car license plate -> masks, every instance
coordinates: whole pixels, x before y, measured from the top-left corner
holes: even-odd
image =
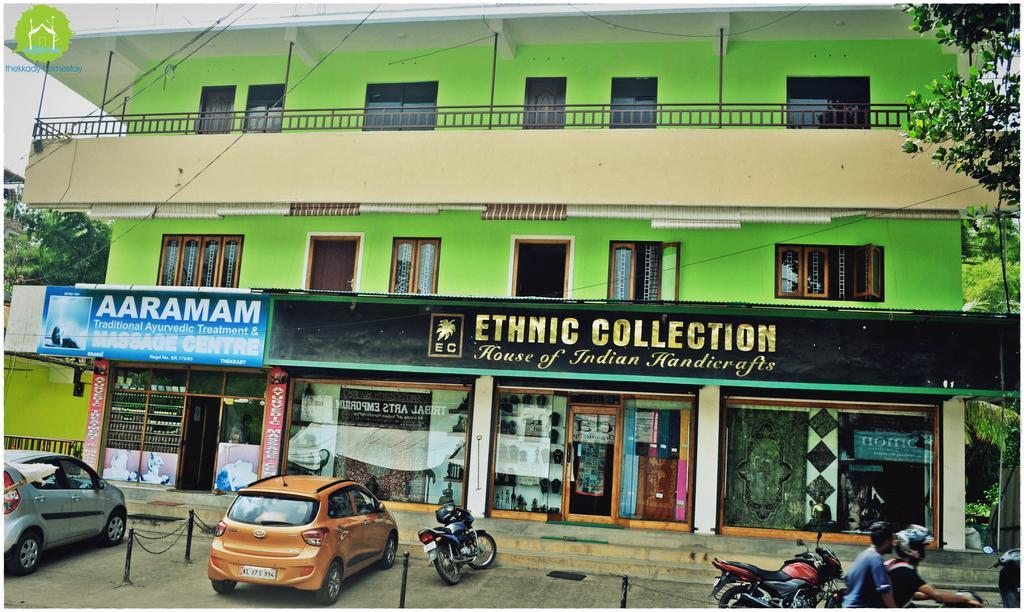
[[[272,568],[249,566],[242,566],[241,571],[241,575],[244,577],[268,580],[276,580],[277,570]]]
[[[435,541],[431,541],[431,542],[424,544],[424,551],[428,553],[431,551],[435,550],[437,548],[437,544]]]

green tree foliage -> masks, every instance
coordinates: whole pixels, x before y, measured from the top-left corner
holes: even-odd
[[[12,189],[5,201],[5,225],[14,230],[14,235],[7,235],[4,251],[4,289],[8,292],[14,284],[41,285],[72,285],[76,283],[100,283],[104,281],[112,229],[108,223],[93,220],[83,213],[67,213],[29,209],[21,203],[18,191]]]
[[[964,310],[975,312],[1005,312],[1006,308],[1001,262],[997,259],[989,259],[976,263],[965,263],[962,267],[962,284],[964,300]],[[1007,263],[1006,273],[1010,296],[1010,312],[1020,312],[1020,261]]]
[[[922,33],[934,30],[940,44],[960,47],[978,60],[981,68],[971,68],[968,75],[962,76],[954,71],[932,81],[927,87],[929,95],[913,92],[906,98],[911,111],[903,126],[906,138],[903,147],[908,154],[929,152],[933,160],[950,170],[972,177],[988,190],[997,192],[1002,202],[1012,206],[1020,203],[1020,171],[1019,74],[1009,68],[1019,44],[1020,5],[1012,4],[938,4],[910,6],[907,10],[914,18],[913,29]]]

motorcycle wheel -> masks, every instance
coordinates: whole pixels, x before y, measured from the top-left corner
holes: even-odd
[[[750,591],[750,586],[746,585],[739,585],[726,590],[719,600],[719,608],[746,608],[749,606],[743,605],[740,601],[741,594],[749,594],[755,597],[762,598],[760,597],[768,598],[768,594],[759,589],[752,593]]]
[[[435,568],[438,574],[447,585],[455,585],[461,580],[461,569],[454,559],[450,546],[444,546],[439,548],[437,557],[434,561]]]
[[[841,608],[843,599],[845,595],[845,589],[841,590],[833,593],[825,599],[825,608]]]
[[[473,561],[469,562],[470,567],[477,570],[481,570],[489,568],[494,562],[496,558],[496,543],[492,536],[488,534],[477,534],[477,541],[478,553]]]

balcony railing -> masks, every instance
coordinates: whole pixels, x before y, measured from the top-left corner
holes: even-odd
[[[523,105],[296,109],[262,111],[155,113],[97,117],[54,117],[37,119],[33,138],[121,136],[143,134],[195,134],[256,132],[433,130],[438,129],[551,129],[574,128],[809,128],[842,129],[898,128],[907,117],[907,106],[895,104],[676,103],[640,104],[577,104],[557,106]]]
[[[80,458],[82,453],[83,445],[83,441],[78,440],[56,439],[9,435],[4,435],[4,449],[9,450],[35,450],[69,455]]]

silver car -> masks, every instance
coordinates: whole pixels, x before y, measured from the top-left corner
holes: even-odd
[[[23,476],[11,463],[48,464],[58,469],[41,483],[35,482],[24,484],[4,494],[5,567],[7,571],[16,575],[30,574],[38,567],[41,551],[82,540],[97,540],[100,545],[111,546],[119,544],[124,537],[126,522],[126,503],[122,492],[102,479],[86,464],[71,456],[39,451],[5,451],[4,480],[5,489],[24,480]]]

